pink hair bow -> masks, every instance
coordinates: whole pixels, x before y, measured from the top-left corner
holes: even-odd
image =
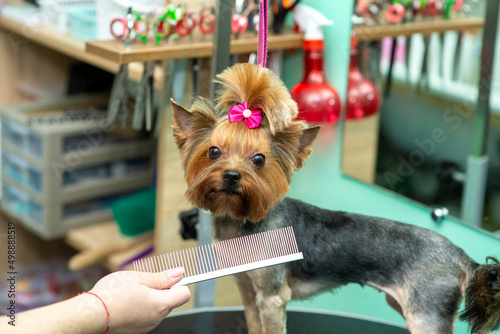
[[[231,123],[242,121],[244,118],[246,126],[250,129],[257,128],[261,124],[262,120],[261,111],[257,109],[253,110],[248,110],[248,105],[246,101],[242,102],[244,103],[232,106],[229,112],[228,116]]]

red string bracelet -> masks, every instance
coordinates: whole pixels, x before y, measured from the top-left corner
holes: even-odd
[[[90,294],[96,297],[100,300],[104,307],[106,311],[107,315],[107,327],[104,334],[107,334],[109,330],[110,326],[110,317],[108,309],[106,305],[102,299],[96,294],[92,292],[86,291],[79,293],[79,295],[84,294]]]

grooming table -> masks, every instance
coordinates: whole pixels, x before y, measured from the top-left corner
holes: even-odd
[[[382,323],[378,322],[374,319],[365,318],[353,315],[342,314],[333,312],[326,312],[312,310],[291,308],[287,313],[287,334],[311,334],[326,333],[361,334],[398,334],[409,333],[409,331],[401,325],[389,323]],[[243,311],[243,308],[203,308],[185,312],[174,313],[161,322],[159,326],[149,334],[164,334],[168,333],[189,334],[223,334],[227,333],[244,334],[248,333]]]

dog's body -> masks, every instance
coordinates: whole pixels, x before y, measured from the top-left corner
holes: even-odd
[[[293,225],[299,248],[304,253],[304,260],[257,270],[237,275],[237,281],[245,308],[247,323],[251,334],[286,333],[286,303],[292,299],[305,299],[312,295],[350,283],[372,286],[387,293],[387,301],[405,317],[409,330],[414,334],[438,334],[453,333],[453,326],[459,306],[465,293],[467,307],[462,317],[471,323],[473,332],[483,334],[500,326],[500,264],[479,265],[444,237],[422,228],[383,219],[347,213],[324,210],[299,201],[285,198],[293,173],[301,168],[311,153],[311,148],[319,133],[319,127],[310,128],[293,120],[297,114],[296,105],[279,79],[268,70],[249,64],[238,64],[217,76],[224,88],[215,108],[206,100],[198,100],[190,112],[173,102],[174,136],[180,152],[188,186],[187,197],[194,205],[212,211],[214,238],[218,241],[267,230]],[[259,127],[254,128],[242,122],[228,120],[224,110],[243,101],[248,102],[248,109],[259,109],[266,115]],[[252,118],[250,110],[245,110],[244,114]]]
[[[390,301],[394,300],[403,310],[411,333],[452,333],[454,320],[469,278],[478,265],[461,250],[445,238],[428,230],[383,219],[341,212],[323,210],[299,201],[286,198],[277,205],[264,220],[255,223],[223,217],[214,217],[213,222],[215,240],[221,240],[291,225],[294,229],[299,249],[303,252],[304,260],[276,266],[263,270],[239,275],[237,279],[239,287],[245,295],[251,296],[250,301],[245,307],[264,310],[272,308],[272,312],[266,312],[268,317],[262,324],[259,317],[250,321],[266,328],[266,333],[283,333],[283,328],[269,328],[274,323],[282,327],[286,303],[291,299],[305,299],[312,295],[350,283],[372,286],[387,293]]]

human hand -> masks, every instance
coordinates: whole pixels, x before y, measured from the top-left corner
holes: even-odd
[[[184,268],[178,268],[159,273],[150,273],[127,271],[115,272],[99,280],[90,291],[101,298],[109,311],[110,323],[109,333],[147,333],[153,329],[170,313],[172,309],[186,303],[190,298],[190,290],[185,286],[169,288],[178,281],[184,272]],[[88,298],[94,298],[93,304],[101,302],[94,296],[88,295]],[[102,310],[105,320],[106,314],[103,306]]]

